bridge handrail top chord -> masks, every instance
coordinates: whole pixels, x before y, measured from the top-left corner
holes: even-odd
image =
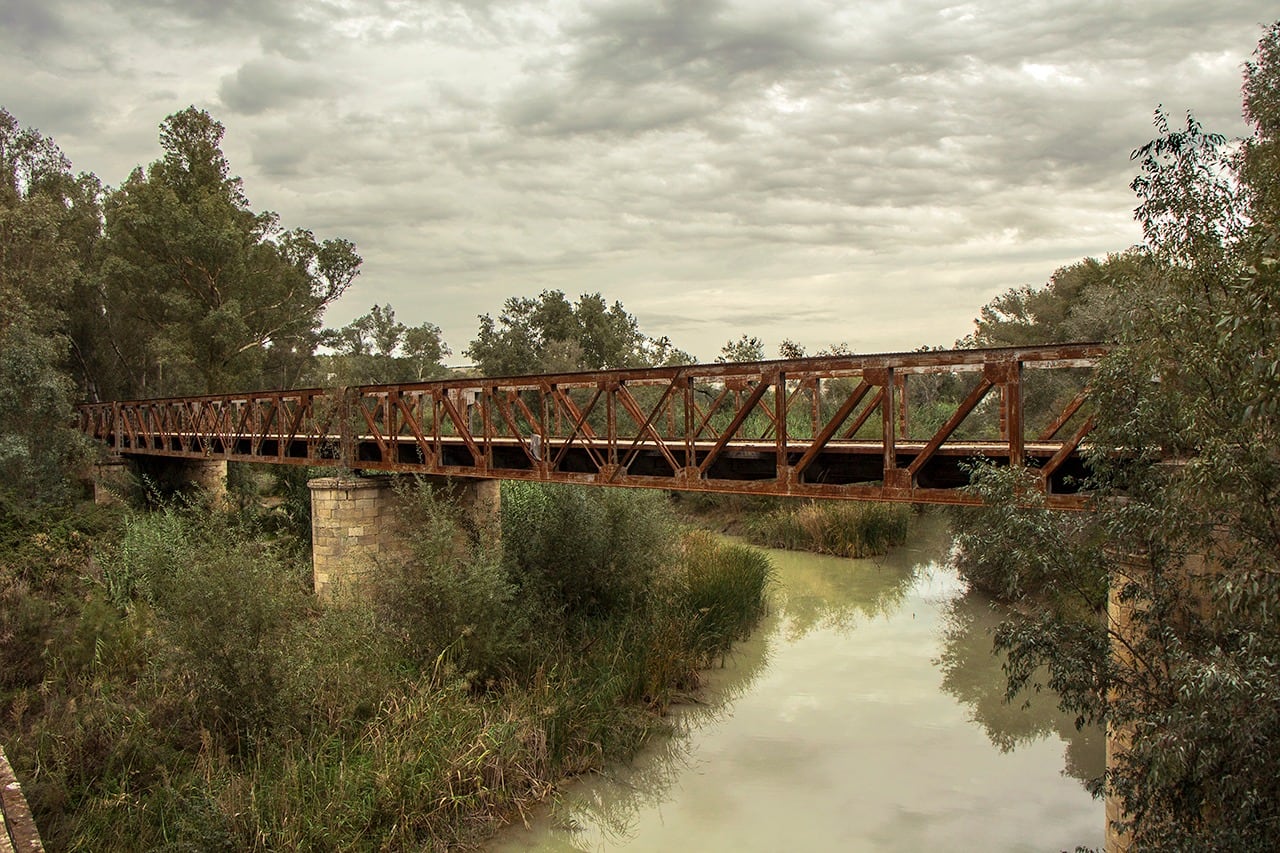
[[[892,369],[901,375],[981,371],[986,364],[1018,363],[1029,369],[1089,368],[1110,351],[1109,344],[1094,342],[994,348],[939,350],[812,357],[735,363],[718,363],[486,377],[461,377],[406,383],[369,384],[334,388],[315,387],[283,390],[265,390],[81,403],[81,410],[208,403],[241,404],[333,396],[337,390],[358,398],[392,393],[423,394],[493,390],[535,390],[547,387],[588,387],[619,384],[665,384],[684,378],[708,380],[739,378],[766,378],[780,374],[831,378],[856,377],[870,370]]]

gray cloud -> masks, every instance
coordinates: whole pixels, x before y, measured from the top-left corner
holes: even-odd
[[[332,84],[316,71],[289,61],[276,58],[260,58],[249,61],[232,74],[223,77],[218,93],[221,100],[230,110],[251,115],[274,109],[302,106],[301,102],[323,98],[331,93]]]
[[[1239,71],[1274,8],[1262,0],[1170,0],[1122,5],[1094,0],[950,3],[945,0],[705,0],[334,2],[319,5],[270,0],[146,3],[128,0],[4,4],[0,2],[0,74],[12,113],[56,137],[76,165],[113,183],[159,154],[154,129],[166,115],[191,103],[208,107],[228,126],[224,147],[255,206],[279,211],[284,224],[354,238],[367,261],[362,277],[329,317],[338,324],[389,300],[405,322],[435,321],[458,352],[476,331],[475,314],[496,311],[504,298],[555,287],[572,294],[599,290],[637,314],[646,329],[708,359],[741,332],[796,339],[813,350],[843,339],[862,349],[902,349],[963,336],[980,304],[1008,286],[1045,281],[1057,265],[1134,243],[1129,152],[1151,136],[1150,113],[1161,102],[1175,115],[1192,108],[1207,126],[1239,134]]]
[[[31,0],[10,0],[0,6],[0,30],[2,42],[11,48],[38,45],[64,36],[67,30],[62,17],[62,11],[56,4]]]

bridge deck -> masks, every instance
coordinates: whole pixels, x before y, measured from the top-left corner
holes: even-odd
[[[1071,507],[1084,503],[1077,485],[1086,473],[1081,447],[1091,427],[1085,390],[1092,365],[1106,352],[1100,345],[1080,345],[840,357],[521,377],[455,379],[424,383],[219,395],[83,405],[81,428],[119,453],[322,466],[454,476],[536,480],[666,489],[961,504],[978,502],[967,490],[968,464],[977,459],[1032,466],[1050,506]],[[1026,408],[1041,412],[1040,424],[1027,423]]]

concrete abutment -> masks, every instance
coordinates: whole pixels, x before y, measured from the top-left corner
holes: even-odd
[[[1148,655],[1149,664],[1141,660],[1133,652],[1148,638],[1148,632],[1153,626],[1149,620],[1151,601],[1149,594],[1126,594],[1125,587],[1133,582],[1141,589],[1155,585],[1151,556],[1145,549],[1127,550],[1113,549],[1107,552],[1111,564],[1107,614],[1112,662],[1135,686],[1144,682],[1150,687],[1165,680],[1169,674],[1159,663],[1163,658],[1158,655]],[[1188,624],[1211,619],[1215,605],[1212,590],[1214,579],[1223,571],[1220,560],[1204,554],[1189,554],[1164,569],[1165,595],[1176,599],[1182,607],[1178,613],[1163,615],[1160,627],[1186,631]],[[1132,834],[1119,828],[1126,817],[1121,799],[1108,778],[1105,797],[1105,853],[1128,853],[1135,848]],[[1132,724],[1108,719],[1106,734],[1106,767],[1109,774],[1117,770],[1133,743],[1135,732]],[[1230,550],[1231,531],[1219,530],[1213,547]],[[1111,702],[1122,700],[1119,687],[1112,686]]]

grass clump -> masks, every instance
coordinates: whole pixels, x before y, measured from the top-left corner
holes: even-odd
[[[766,591],[772,577],[772,567],[766,555],[743,545],[727,544],[706,531],[693,531],[684,536],[680,573],[676,576],[677,590],[674,597],[696,626],[695,635],[701,653],[709,658],[724,655],[734,641],[744,638],[747,630],[763,615]]]
[[[757,544],[791,550],[804,550],[851,558],[859,558],[884,554],[889,548],[905,543],[911,515],[910,507],[900,504],[830,501],[814,501],[796,507],[784,506],[747,519],[744,527],[747,538]]]

